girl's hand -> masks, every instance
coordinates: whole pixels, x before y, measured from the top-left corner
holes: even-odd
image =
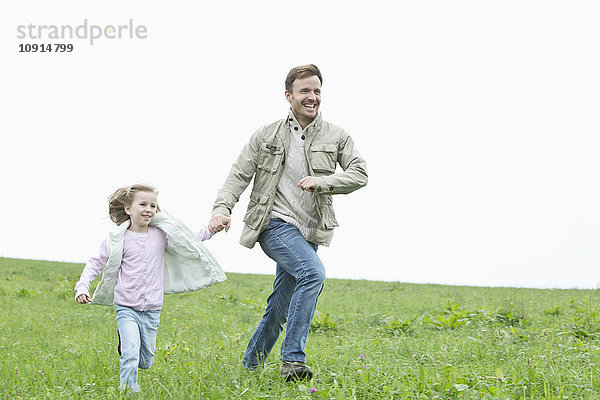
[[[76,302],[81,304],[90,303],[91,303],[91,299],[88,295],[84,294],[82,294],[76,298]]]

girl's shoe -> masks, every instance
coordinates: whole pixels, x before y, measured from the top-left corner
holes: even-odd
[[[119,331],[117,327],[118,342],[118,346],[117,350],[120,357],[122,355],[121,348],[121,341]]]

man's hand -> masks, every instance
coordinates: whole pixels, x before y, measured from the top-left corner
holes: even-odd
[[[308,176],[299,181],[298,186],[299,187],[303,190],[312,191],[310,192],[314,191],[315,185],[315,181],[313,177],[312,176]]]
[[[223,229],[227,232],[230,226],[231,218],[222,214],[215,214],[210,220],[208,226],[209,231],[213,234],[222,231]]]
[[[91,303],[91,298],[86,294],[81,294],[76,298],[76,302],[81,304],[90,303]]]

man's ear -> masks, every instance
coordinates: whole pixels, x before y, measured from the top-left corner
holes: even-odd
[[[287,101],[291,103],[292,99],[292,94],[286,90],[285,92],[285,96],[287,100]]]

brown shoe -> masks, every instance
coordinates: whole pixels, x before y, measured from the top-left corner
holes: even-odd
[[[313,373],[310,367],[309,367],[302,362],[285,362],[284,360],[281,370],[281,374],[286,382],[300,380],[308,380],[312,379]]]

